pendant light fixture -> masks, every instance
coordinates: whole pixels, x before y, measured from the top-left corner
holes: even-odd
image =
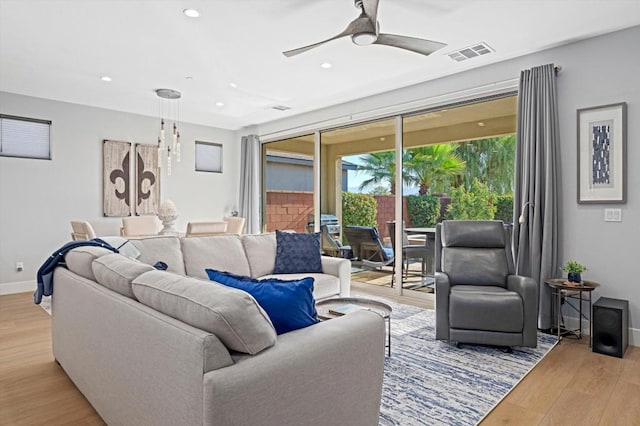
[[[181,155],[180,136],[178,128],[179,118],[179,101],[181,94],[179,91],[171,89],[157,89],[156,93],[159,98],[159,113],[161,121],[160,126],[160,130],[158,138],[158,164],[161,169],[162,165],[162,158],[166,156],[166,164],[167,176],[171,176],[172,152],[175,157],[177,162],[181,162]],[[166,140],[165,121],[165,115],[168,119],[173,116],[173,124],[171,128],[170,140]]]

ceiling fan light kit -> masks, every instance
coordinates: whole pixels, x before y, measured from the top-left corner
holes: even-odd
[[[354,0],[355,7],[361,10],[360,15],[348,25],[344,31],[333,37],[317,43],[299,48],[283,52],[286,57],[294,56],[319,46],[327,42],[343,37],[350,36],[354,44],[362,46],[373,44],[386,45],[392,47],[400,48],[424,55],[429,55],[447,45],[444,43],[423,39],[398,35],[380,33],[377,18],[378,0]]]

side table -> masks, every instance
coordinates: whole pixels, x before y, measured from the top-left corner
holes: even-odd
[[[597,282],[583,280],[579,283],[570,283],[566,278],[551,278],[543,281],[551,288],[551,306],[555,306],[555,311],[556,321],[555,325],[557,330],[558,342],[560,342],[562,336],[571,334],[580,339],[582,336],[582,319],[587,317],[582,313],[582,302],[589,302],[589,348],[591,346],[593,330],[592,325],[592,293],[599,285]],[[577,299],[579,304],[578,308],[569,303],[567,304],[579,313],[579,328],[575,330],[566,329],[562,323],[562,315],[561,308],[563,299],[566,300],[571,298]],[[583,298],[583,293],[587,293],[588,298]]]
[[[388,350],[388,356],[391,356],[391,317],[392,307],[385,303],[365,298],[343,297],[341,298],[336,298],[323,300],[316,303],[318,318],[322,320],[327,320],[341,316],[332,312],[332,309],[340,307],[351,306],[356,309],[360,309],[369,310],[378,314],[383,318],[386,324],[387,340],[385,346]]]

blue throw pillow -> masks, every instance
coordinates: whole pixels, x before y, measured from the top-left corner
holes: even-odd
[[[224,285],[242,290],[252,295],[269,316],[278,335],[312,325],[318,322],[317,314],[313,295],[314,279],[310,277],[291,281],[272,278],[260,280],[211,269],[205,269],[209,279]]]
[[[293,233],[276,231],[276,240],[277,242],[274,274],[309,273],[322,273],[320,238],[320,233]]]

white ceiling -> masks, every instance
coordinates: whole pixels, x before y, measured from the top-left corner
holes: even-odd
[[[280,52],[324,40],[340,32],[359,14],[351,0],[0,0],[0,90],[27,95],[153,116],[158,116],[159,102],[154,89],[167,88],[182,91],[179,120],[231,129],[273,120],[428,80],[555,46],[640,24],[640,0],[380,0],[378,16],[381,31],[445,42],[449,45],[428,57],[386,46],[356,46],[347,38],[334,41],[295,57],[287,58]],[[445,54],[479,42],[486,42],[496,52],[459,63],[452,60]],[[181,14],[186,7],[200,10],[201,17],[194,19]],[[285,112],[273,110],[276,104],[292,108]],[[0,112],[11,113],[10,106],[0,104]],[[329,70],[320,68],[322,62],[329,62],[334,66]],[[106,74],[114,80],[108,83],[99,79]]]

